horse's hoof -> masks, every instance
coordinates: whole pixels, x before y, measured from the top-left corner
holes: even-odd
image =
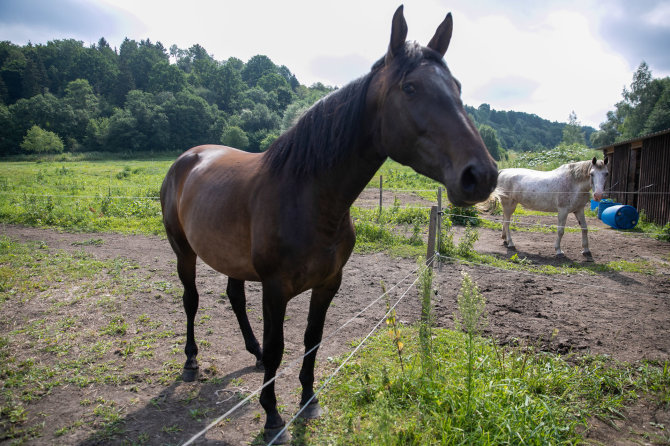
[[[305,409],[297,416],[306,420],[311,419],[315,419],[321,417],[325,411],[321,407],[318,401],[314,401],[305,407]]]
[[[197,367],[195,368],[184,368],[182,374],[182,381],[187,382],[192,382],[194,381],[198,378],[199,374],[199,368]]]
[[[287,444],[291,442],[291,437],[287,429],[282,432],[284,425],[274,428],[265,428],[263,436],[264,442],[267,444],[274,439],[272,443],[278,445]],[[280,432],[282,433],[277,437]]]
[[[262,359],[257,359],[255,364],[255,368],[258,370],[264,370],[264,366],[263,365]]]
[[[589,252],[585,252],[587,253],[582,253],[585,258],[585,261],[588,262],[594,262],[594,260],[591,253]]]
[[[562,253],[557,253],[556,256],[557,259],[564,259],[566,258],[565,254],[561,252]]]

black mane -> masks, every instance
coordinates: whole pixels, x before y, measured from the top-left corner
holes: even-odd
[[[363,139],[365,103],[368,88],[373,77],[384,65],[386,59],[382,58],[373,65],[371,72],[324,97],[307,110],[297,123],[278,138],[268,149],[265,155],[265,162],[273,172],[285,170],[298,177],[309,176],[334,166],[356,150]],[[394,57],[389,80],[386,84],[386,88],[401,82],[403,77],[419,65],[425,59],[432,60],[444,65],[442,58],[434,51],[414,43],[406,43],[405,51]]]

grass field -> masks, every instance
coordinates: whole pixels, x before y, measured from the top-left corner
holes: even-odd
[[[580,430],[590,418],[618,416],[622,407],[644,394],[659,404],[670,406],[670,364],[662,363],[621,364],[603,357],[559,357],[526,345],[501,347],[477,333],[431,329],[429,338],[421,337],[422,326],[396,326],[400,333],[379,332],[331,384],[322,399],[330,414],[326,419],[293,429],[293,436],[313,444],[574,444],[580,441]],[[39,416],[30,412],[30,406],[57,389],[109,387],[135,389],[150,385],[167,386],[177,381],[182,358],[183,335],[167,328],[170,324],[142,312],[148,297],[164,307],[179,309],[180,291],[170,283],[137,271],[138,266],[122,258],[101,261],[82,252],[61,252],[35,243],[20,243],[1,237],[0,242],[0,310],[26,303],[39,304],[41,309],[28,324],[0,333],[0,380],[0,440],[19,444],[41,436]],[[145,160],[60,158],[37,161],[7,161],[0,163],[0,222],[69,230],[163,235],[158,193],[163,177],[175,156]],[[422,236],[428,221],[428,210],[394,206],[383,210],[352,208],[359,252],[384,252],[405,257],[425,255],[426,248]],[[614,271],[654,274],[653,265],[636,260],[597,264],[531,265],[518,258],[499,258],[474,251],[477,228],[469,228],[460,240],[454,240],[450,221],[445,219],[442,253],[457,259],[543,274],[591,274]],[[65,436],[83,426],[94,426],[103,442],[121,439],[123,411],[112,399],[81,399],[82,419],[59,427],[57,434]],[[425,197],[434,198],[436,184],[391,161],[381,168],[385,188],[424,191]],[[211,331],[207,310],[202,308],[199,324]],[[344,358],[334,358],[328,368],[340,365]],[[379,187],[379,176],[371,179],[369,187]],[[181,427],[161,426],[164,432]],[[144,437],[134,444],[151,443]],[[76,317],[66,311],[77,307]],[[84,243],[99,243],[94,237]],[[519,208],[519,215],[529,212]]]
[[[66,156],[60,158],[31,161],[8,161],[0,163],[0,222],[42,227],[50,227],[68,231],[85,232],[112,232],[134,234],[164,235],[159,199],[160,186],[167,170],[174,160],[175,154],[145,160],[97,159],[82,160]],[[404,257],[415,257],[425,254],[424,236],[428,226],[429,210],[402,206],[398,204],[382,210],[353,207],[352,214],[357,232],[356,252],[374,252],[385,251],[393,255]],[[383,176],[384,188],[399,191],[417,191],[418,195],[431,200],[436,200],[438,184],[395,162],[388,160],[367,186],[373,188],[379,187],[379,175]],[[517,263],[479,255],[462,247],[459,252],[456,245],[449,253],[471,260],[507,268],[519,268]],[[553,232],[556,228],[541,226],[519,226],[512,224],[512,230]],[[644,222],[636,231],[661,232],[659,227]],[[482,219],[481,226],[492,229],[500,229],[501,224]],[[514,216],[544,214],[526,210],[518,206]],[[449,240],[452,220],[444,219],[445,240]],[[563,268],[558,272],[570,272],[570,268],[590,268],[575,264]],[[467,212],[476,218],[477,212],[456,209],[455,213]],[[567,232],[579,229],[567,228]],[[557,272],[551,269],[547,273]]]
[[[657,394],[660,404],[670,404],[670,370],[653,364],[622,364],[603,357],[565,358],[537,351],[531,346],[516,348],[500,347],[478,336],[469,347],[466,332],[433,329],[430,355],[434,363],[429,370],[423,362],[417,326],[400,328],[403,351],[404,370],[400,367],[396,347],[386,330],[378,333],[335,378],[324,393],[323,402],[330,414],[323,421],[311,422],[304,434],[306,444],[396,445],[401,444],[462,444],[485,445],[516,444],[578,444],[590,417],[618,417],[625,406],[645,393]],[[474,363],[469,363],[469,353],[474,354]],[[473,381],[468,382],[469,367]]]

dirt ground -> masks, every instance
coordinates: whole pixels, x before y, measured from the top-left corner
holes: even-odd
[[[434,302],[437,326],[452,328],[461,271],[469,272],[487,300],[488,322],[487,335],[506,343],[527,342],[552,352],[604,354],[621,361],[670,360],[670,244],[645,237],[613,231],[596,219],[589,219],[591,251],[596,264],[617,260],[647,259],[655,273],[606,272],[593,275],[546,276],[460,263],[445,264],[436,269],[435,285],[439,292]],[[209,309],[215,341],[199,359],[202,372],[222,378],[218,385],[206,380],[188,384],[177,380],[169,386],[143,385],[131,391],[117,386],[97,386],[94,392],[119,401],[138,399],[140,404],[128,405],[119,442],[132,442],[142,433],[149,433],[149,444],[181,444],[235,404],[244,394],[261,386],[262,373],[254,368],[254,358],[246,351],[230,304],[219,296],[226,288],[226,277],[199,263],[197,284],[200,292],[200,307]],[[415,262],[380,254],[354,255],[346,266],[343,283],[326,320],[325,337],[353,317],[353,321],[320,348],[317,365],[350,350],[351,341],[364,336],[386,311],[383,300],[359,316],[353,316],[382,293],[379,284],[383,280],[389,287],[405,279],[390,295],[397,299],[414,279]],[[174,256],[167,242],[159,237],[61,233],[54,231],[5,225],[0,227],[0,233],[18,241],[42,240],[52,249],[84,249],[99,259],[128,258],[140,265],[140,269],[178,285]],[[670,412],[644,399],[626,411],[626,418],[608,424],[596,419],[585,435],[593,444],[648,444],[645,434],[668,437]],[[91,388],[57,388],[41,400],[30,411],[43,414],[45,435],[29,444],[96,444],[94,432],[82,430],[56,438],[51,434],[67,420],[81,416],[80,400],[93,397]],[[567,231],[561,243],[567,259],[557,259],[552,255],[555,233],[515,232],[514,237],[519,257],[538,265],[582,262],[580,233]],[[256,439],[264,423],[261,406],[254,399],[203,436],[196,444],[229,445],[248,444]],[[285,365],[302,354],[302,340],[307,317],[308,295],[303,294],[290,301],[285,326],[286,344]],[[277,381],[278,397],[288,419],[297,409],[299,398],[298,364]],[[138,310],[171,324],[177,333],[183,331],[185,318],[179,305],[149,304]],[[503,257],[514,255],[502,245],[499,231],[480,229],[475,250]],[[251,323],[259,339],[262,335],[260,284],[247,283],[247,296]],[[398,318],[408,323],[419,319],[418,294],[413,288],[397,307]],[[193,404],[210,408],[203,420],[191,420],[185,429],[175,432],[159,428],[182,423]],[[25,320],[34,309],[24,308],[0,324],[4,332]],[[555,224],[553,217],[521,217],[521,222]],[[104,242],[96,246],[72,246],[79,241],[101,238]],[[567,224],[575,226],[577,221],[571,216]],[[196,340],[203,337],[196,327]],[[317,372],[317,379],[323,372],[323,366]]]

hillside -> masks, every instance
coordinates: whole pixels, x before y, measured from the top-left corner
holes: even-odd
[[[495,129],[502,147],[508,150],[523,151],[540,151],[554,148],[561,142],[566,124],[547,120],[533,114],[515,111],[499,111],[492,109],[489,104],[482,104],[477,108],[466,106],[467,111],[478,126],[488,125]],[[590,135],[597,130],[588,126],[582,126],[581,129],[585,135],[586,142],[590,141]]]
[[[280,133],[287,129],[301,112],[334,88],[320,84],[304,87],[286,66],[276,64],[265,55],[257,55],[244,62],[234,57],[218,62],[199,44],[185,50],[172,45],[168,50],[160,42],[125,40],[117,50],[102,37],[97,44],[89,46],[72,39],[51,41],[45,44],[19,46],[7,41],[0,43],[0,156],[23,153],[92,151],[134,153],[142,151],[178,151],[202,143],[221,143],[250,151],[264,151]],[[492,110],[487,103],[475,108],[465,107],[478,125],[486,124],[496,130],[503,148],[515,150],[540,150],[553,148],[560,142],[565,123],[551,122],[534,115],[520,112]],[[594,129],[583,127],[587,140]]]

